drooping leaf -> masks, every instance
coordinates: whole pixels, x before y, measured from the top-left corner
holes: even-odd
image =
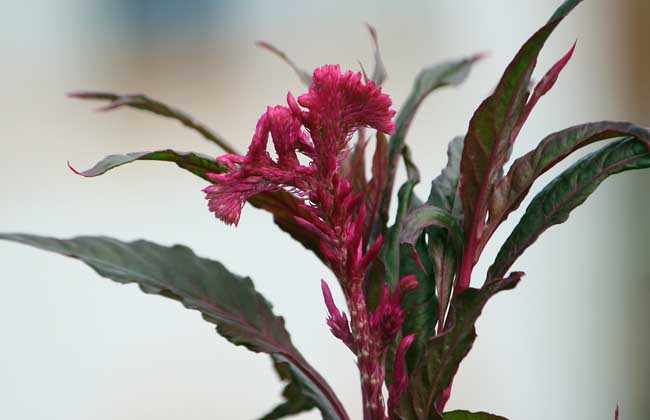
[[[405,216],[401,224],[400,239],[400,243],[407,244],[414,247],[417,240],[426,228],[433,226],[446,230],[450,235],[453,244],[461,252],[463,241],[462,229],[455,218],[446,210],[432,205],[423,205],[414,209]]]
[[[557,177],[535,196],[526,210],[524,215],[511,233],[498,253],[495,261],[488,271],[488,279],[498,277],[509,269],[516,260],[545,230],[554,225],[565,222],[568,218],[571,211],[585,201],[588,197],[608,176],[625,171],[650,167],[650,147],[637,139],[628,137],[614,142],[607,146],[586,156]]]
[[[207,173],[221,173],[225,169],[216,163],[214,159],[198,153],[174,151],[170,149],[150,152],[138,152],[121,155],[111,155],[103,159],[91,168],[80,172],[70,166],[75,173],[85,177],[93,177],[101,175],[114,168],[140,160],[174,162],[180,167],[187,170],[205,180],[213,182],[207,177]],[[272,214],[277,225],[308,249],[312,251],[322,260],[323,257],[320,250],[320,241],[318,237],[295,222],[295,216],[306,217],[296,198],[287,192],[281,191],[267,191],[251,197],[249,201],[254,207],[268,211]]]
[[[224,172],[224,168],[217,164],[214,158],[202,154],[191,152],[179,152],[168,149],[155,151],[129,153],[121,155],[117,154],[107,156],[88,170],[78,171],[69,165],[72,170],[77,174],[86,177],[93,177],[101,175],[114,168],[140,160],[145,160],[174,162],[179,166],[208,181],[207,173],[220,173]]]
[[[626,122],[616,122],[602,121],[575,126],[549,135],[533,150],[514,161],[506,176],[499,180],[493,189],[489,204],[489,217],[482,240],[484,244],[500,224],[507,218],[508,214],[517,209],[537,178],[573,152],[595,142],[617,137],[632,136],[650,145],[650,131],[642,127]]]
[[[244,346],[250,350],[269,354],[276,363],[289,365],[292,373],[291,379],[297,381],[294,388],[307,389],[305,401],[315,405],[330,419],[348,418],[331,388],[295,348],[285,327],[283,318],[274,315],[270,304],[256,291],[250,278],[239,276],[228,271],[218,262],[196,256],[189,248],[179,245],[165,247],[146,241],[124,242],[106,237],[81,237],[65,240],[25,234],[0,234],[0,239],[21,243],[81,260],[101,276],[123,284],[136,283],[144,293],[159,295],[179,301],[188,309],[198,310],[205,320],[216,325],[218,333],[234,344]]]
[[[385,186],[383,186],[379,219],[375,225],[371,238],[376,237],[384,228],[388,220],[388,214],[396,171],[400,156],[403,152],[407,133],[419,107],[426,97],[436,89],[447,86],[453,86],[461,84],[469,74],[474,63],[480,59],[482,55],[476,55],[465,59],[438,64],[424,69],[419,73],[409,96],[397,115],[395,134],[391,137],[389,145],[389,153]]]
[[[443,420],[508,420],[504,417],[499,416],[492,414],[481,412],[473,413],[468,411],[462,410],[456,410],[458,411],[446,412],[443,416]]]
[[[104,111],[113,110],[122,107],[128,107],[151,112],[161,116],[177,120],[184,125],[198,132],[205,138],[218,146],[228,153],[238,153],[229,143],[206,126],[187,114],[164,103],[140,94],[123,94],[123,95],[106,92],[84,91],[86,92],[74,92],[67,95],[72,98],[109,101],[109,103],[97,110]]]
[[[475,324],[488,300],[500,291],[514,288],[524,274],[516,271],[506,278],[486,283],[481,289],[469,288],[453,298],[447,322],[449,325],[443,334],[430,339],[425,350],[425,355],[420,364],[413,372],[410,378],[407,391],[401,400],[399,414],[406,419],[443,419],[436,407],[436,399],[450,383],[457,372],[460,363],[469,352],[476,337]]]
[[[486,215],[489,195],[492,187],[500,175],[504,164],[510,156],[518,121],[525,107],[529,94],[529,83],[540,52],[547,39],[563,19],[581,0],[567,0],[554,15],[551,20],[533,35],[521,48],[504,73],[493,94],[483,101],[472,117],[465,140],[461,162],[461,174],[460,189],[463,208],[466,239],[466,249],[457,286],[461,290],[469,286],[471,272],[480,252],[478,248],[478,241],[482,233]]]
[[[308,87],[311,85],[312,79],[312,75],[295,64],[284,52],[272,45],[266,42],[262,41],[257,41],[256,45],[270,52],[275,55],[282,60],[291,67],[298,77],[303,84]]]
[[[371,80],[378,86],[382,85],[387,77],[387,72],[382,58],[380,53],[377,33],[374,27],[368,24],[366,25],[371,37],[373,45],[374,67],[373,74]]]
[[[442,332],[451,294],[454,279],[457,273],[459,264],[462,257],[462,248],[460,254],[458,248],[453,246],[452,239],[448,234],[447,230],[433,227],[426,229],[429,243],[429,251],[434,264],[434,276],[439,304],[437,317],[438,327],[438,333]],[[432,181],[431,191],[427,203],[444,209],[454,217],[458,225],[462,226],[463,220],[462,207],[459,192],[460,166],[464,137],[456,137],[449,143],[447,164],[439,176]]]

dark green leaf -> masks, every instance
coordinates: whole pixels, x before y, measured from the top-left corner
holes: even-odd
[[[436,89],[446,86],[455,86],[463,82],[468,75],[472,66],[482,56],[476,55],[465,59],[439,64],[423,69],[416,78],[414,85],[406,101],[399,112],[396,119],[396,130],[390,141],[386,183],[383,188],[382,194],[380,216],[373,230],[373,237],[377,236],[384,228],[388,220],[388,215],[395,176],[400,155],[403,153],[406,135],[420,105],[427,96]]]
[[[128,163],[140,160],[148,160],[174,162],[179,166],[208,181],[207,173],[220,173],[224,172],[224,168],[217,164],[214,158],[197,153],[189,152],[179,152],[167,149],[163,150],[147,152],[137,152],[120,155],[109,155],[88,170],[78,171],[71,166],[70,167],[74,172],[85,177],[93,177],[101,175],[112,169]]]
[[[293,374],[290,378],[299,380],[295,387],[309,389],[308,401],[314,404],[331,418],[347,418],[340,403],[325,381],[307,362],[293,345],[282,318],[273,314],[270,304],[256,291],[250,278],[229,273],[221,263],[196,256],[189,248],[179,245],[166,247],[145,241],[125,242],[105,237],[80,237],[66,240],[23,234],[0,234],[0,239],[21,243],[81,260],[102,276],[123,284],[136,283],[145,293],[156,294],[179,301],[187,308],[200,311],[205,320],[216,325],[218,333],[234,344],[244,346],[253,351],[270,354],[275,363],[287,363]]]
[[[450,383],[457,371],[460,363],[470,350],[476,337],[475,323],[489,299],[500,291],[515,288],[523,273],[513,273],[507,278],[486,283],[481,289],[469,288],[453,299],[444,333],[431,339],[427,344],[424,357],[419,365],[411,375],[407,391],[402,398],[400,406],[400,413],[404,419],[440,419],[441,417],[436,408],[435,403],[439,395]]]
[[[384,240],[384,244],[380,256],[386,270],[384,281],[393,288],[395,287],[400,278],[400,234],[402,227],[402,222],[404,217],[408,211],[410,202],[412,198],[415,182],[411,181],[407,181],[400,189],[398,193],[398,208],[394,225],[388,230]]]
[[[624,138],[588,155],[566,170],[545,187],[531,202],[524,215],[514,229],[500,250],[494,263],[488,271],[488,279],[497,278],[509,269],[514,262],[545,230],[554,225],[565,222],[568,218],[571,211],[585,201],[588,197],[608,176],[625,171],[650,167],[650,149],[648,145],[634,138]]]
[[[438,310],[438,300],[436,296],[435,284],[433,280],[434,273],[433,264],[426,245],[425,236],[421,235],[416,241],[414,246],[404,244],[400,245],[400,278],[412,274],[416,276],[419,285],[417,289],[405,295],[402,304],[405,316],[402,332],[402,337],[413,333],[416,334],[416,339],[407,353],[407,363],[410,373],[416,368],[418,362],[423,356],[425,344],[429,338],[434,336]],[[388,379],[393,377],[387,374]],[[391,363],[394,358],[390,358]]]
[[[650,145],[650,131],[642,127],[626,122],[616,122],[602,121],[575,126],[552,134],[543,139],[535,149],[514,161],[506,176],[501,179],[494,187],[489,204],[489,216],[483,241],[487,240],[500,224],[507,218],[508,214],[518,208],[537,178],[573,152],[581,148],[598,141],[617,137],[630,136],[635,137]]]
[[[225,140],[201,123],[197,121],[187,114],[161,102],[140,94],[126,94],[122,95],[106,92],[77,92],[71,93],[67,96],[74,98],[111,101],[107,104],[97,110],[106,111],[116,109],[124,106],[147,111],[169,118],[174,119],[180,122],[184,125],[198,132],[205,138],[220,147],[228,153],[237,153],[235,149]]]
[[[455,411],[449,412],[444,413],[443,418],[445,420],[507,420],[506,418],[499,416],[483,412],[473,413],[468,411],[462,410]]]
[[[293,69],[296,74],[300,80],[305,86],[310,87],[312,80],[312,75],[308,72],[302,69],[295,64],[285,53],[274,46],[266,42],[262,41],[258,41],[256,45],[262,48],[267,50],[282,60]]]

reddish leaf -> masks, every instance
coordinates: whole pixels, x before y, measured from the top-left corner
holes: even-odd
[[[478,242],[484,228],[490,189],[500,175],[503,166],[510,156],[518,121],[523,112],[529,95],[528,86],[539,54],[548,37],[563,19],[581,0],[567,0],[554,15],[548,23],[539,30],[526,42],[506,69],[494,93],[481,104],[471,119],[465,141],[461,163],[461,173],[460,188],[464,217],[466,240],[466,247],[456,288],[462,290],[469,287],[472,270],[479,256]]]
[[[518,208],[537,178],[573,152],[581,148],[598,141],[625,136],[632,136],[646,143],[650,148],[650,131],[644,128],[628,122],[616,122],[602,121],[575,126],[549,135],[533,150],[514,161],[506,176],[500,179],[493,188],[489,204],[489,217],[479,243],[478,251],[482,250],[494,232],[510,213]]]

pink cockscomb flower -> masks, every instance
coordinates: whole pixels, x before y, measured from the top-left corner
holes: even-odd
[[[225,173],[208,175],[214,184],[204,189],[210,209],[220,219],[229,224],[238,224],[243,204],[254,195],[268,191],[287,191],[298,199],[302,213],[294,219],[300,227],[318,238],[323,259],[335,274],[346,298],[350,319],[336,307],[327,284],[322,281],[322,290],[328,312],[327,322],[333,334],[355,353],[360,372],[365,414],[368,418],[379,419],[387,418],[382,392],[389,343],[396,339],[404,321],[404,315],[401,307],[403,295],[418,286],[413,275],[403,279],[392,293],[386,288],[379,306],[370,314],[365,301],[364,282],[370,265],[379,253],[382,243],[381,235],[372,244],[364,244],[364,229],[366,222],[366,210],[363,193],[355,193],[342,168],[342,162],[349,153],[349,143],[355,132],[364,128],[371,128],[391,135],[395,129],[390,97],[372,82],[363,83],[361,73],[341,72],[338,65],[328,65],[315,70],[309,92],[296,98],[289,93],[287,98],[288,106],[269,107],[259,120],[252,142],[245,157],[231,154],[220,157],[217,161],[227,169]],[[391,407],[404,389],[406,380],[399,369],[399,385],[391,391]],[[412,341],[412,337],[405,340],[395,362],[402,367],[405,352]],[[273,159],[267,150],[270,135],[278,159]],[[297,154],[307,157],[308,163],[302,164]]]
[[[209,201],[209,209],[220,219],[228,224],[237,224],[244,204],[250,197],[261,192],[284,189],[294,193],[301,199],[308,198],[309,193],[321,186],[329,184],[339,168],[341,158],[353,133],[363,127],[370,127],[390,134],[394,129],[392,118],[395,112],[390,109],[391,103],[390,97],[384,93],[371,82],[361,83],[361,73],[346,72],[342,74],[338,65],[328,65],[314,71],[313,82],[308,93],[299,97],[297,103],[292,94],[288,95],[289,108],[280,106],[268,108],[258,122],[256,131],[246,156],[224,155],[217,160],[229,170],[224,174],[208,174],[215,183],[204,190]],[[274,162],[267,150],[269,134],[278,157]],[[297,151],[312,160],[308,167],[299,163]]]

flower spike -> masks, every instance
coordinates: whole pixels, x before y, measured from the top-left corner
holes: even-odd
[[[354,342],[346,314],[338,309],[335,304],[329,287],[325,281],[321,279],[321,286],[324,299],[328,312],[327,323],[331,330],[333,335],[341,340],[347,346],[354,351]]]
[[[415,334],[411,334],[401,339],[397,350],[393,367],[393,382],[389,385],[388,412],[390,417],[392,418],[399,403],[399,401],[408,384],[408,370],[406,364],[406,354],[409,349],[415,340]]]

